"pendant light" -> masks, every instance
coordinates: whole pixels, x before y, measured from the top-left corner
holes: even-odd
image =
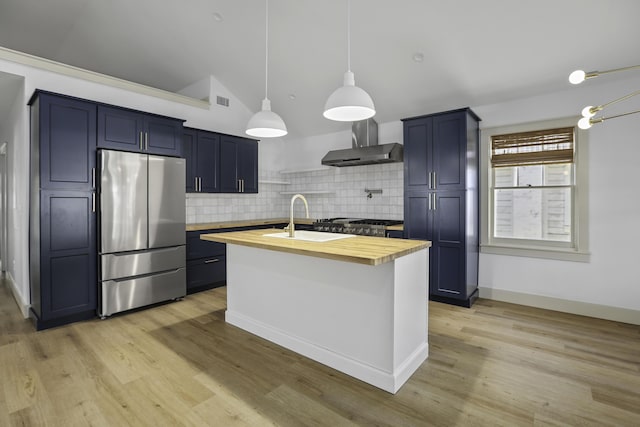
[[[265,23],[265,98],[262,102],[262,110],[252,116],[247,125],[246,134],[256,137],[268,138],[285,136],[288,132],[285,124],[280,116],[271,110],[271,104],[268,98],[268,0],[265,0],[266,4]]]
[[[327,119],[338,121],[358,121],[367,119],[375,115],[375,109],[374,104],[370,96],[362,89],[355,85],[355,79],[350,64],[350,0],[347,0],[347,43],[348,69],[344,75],[343,86],[334,91],[326,101],[324,115]]]

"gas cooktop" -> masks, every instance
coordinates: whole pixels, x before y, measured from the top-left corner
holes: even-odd
[[[386,237],[386,230],[389,226],[402,224],[404,221],[393,220],[354,218],[337,217],[335,218],[320,219],[314,222],[314,230],[328,232],[375,236],[380,237]]]

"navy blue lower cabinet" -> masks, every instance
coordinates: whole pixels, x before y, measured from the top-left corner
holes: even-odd
[[[222,243],[201,240],[200,235],[231,230],[225,229],[218,229],[214,230],[188,231],[186,240],[187,258],[187,293],[190,294],[217,287],[226,285],[226,245]]]
[[[386,237],[393,238],[403,238],[403,231],[399,230],[387,230],[386,235]]]
[[[96,214],[93,210],[93,192],[51,191],[42,190],[40,196],[40,220],[34,231],[39,231],[39,243],[32,240],[30,251],[32,317],[38,330],[95,317],[97,304]]]

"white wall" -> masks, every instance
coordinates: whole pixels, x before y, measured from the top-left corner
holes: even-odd
[[[28,225],[29,213],[28,206],[29,178],[22,173],[29,170],[28,120],[25,126],[23,114],[24,80],[12,76],[7,79],[12,82],[12,90],[15,90],[15,97],[3,100],[8,104],[4,110],[6,115],[0,119],[0,141],[7,143],[7,252],[3,254],[4,266],[17,299],[28,302],[29,294],[25,292],[24,284],[28,284]]]
[[[487,254],[480,254],[480,286],[491,290],[504,291],[640,311],[640,280],[635,267],[638,255],[637,243],[640,239],[640,193],[637,180],[640,154],[640,114],[609,120],[593,126],[589,131],[589,155],[588,178],[590,262],[585,263]],[[578,115],[584,106],[603,104],[640,88],[640,79],[630,79],[608,84],[589,80],[580,86],[568,86],[566,91],[502,104],[474,107],[474,111],[482,118],[481,128],[485,128]],[[640,99],[634,99],[606,108],[604,117],[640,109]]]

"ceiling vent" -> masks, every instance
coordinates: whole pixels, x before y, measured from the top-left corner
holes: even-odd
[[[225,107],[229,107],[229,98],[219,96],[216,97],[216,102],[217,104]]]

